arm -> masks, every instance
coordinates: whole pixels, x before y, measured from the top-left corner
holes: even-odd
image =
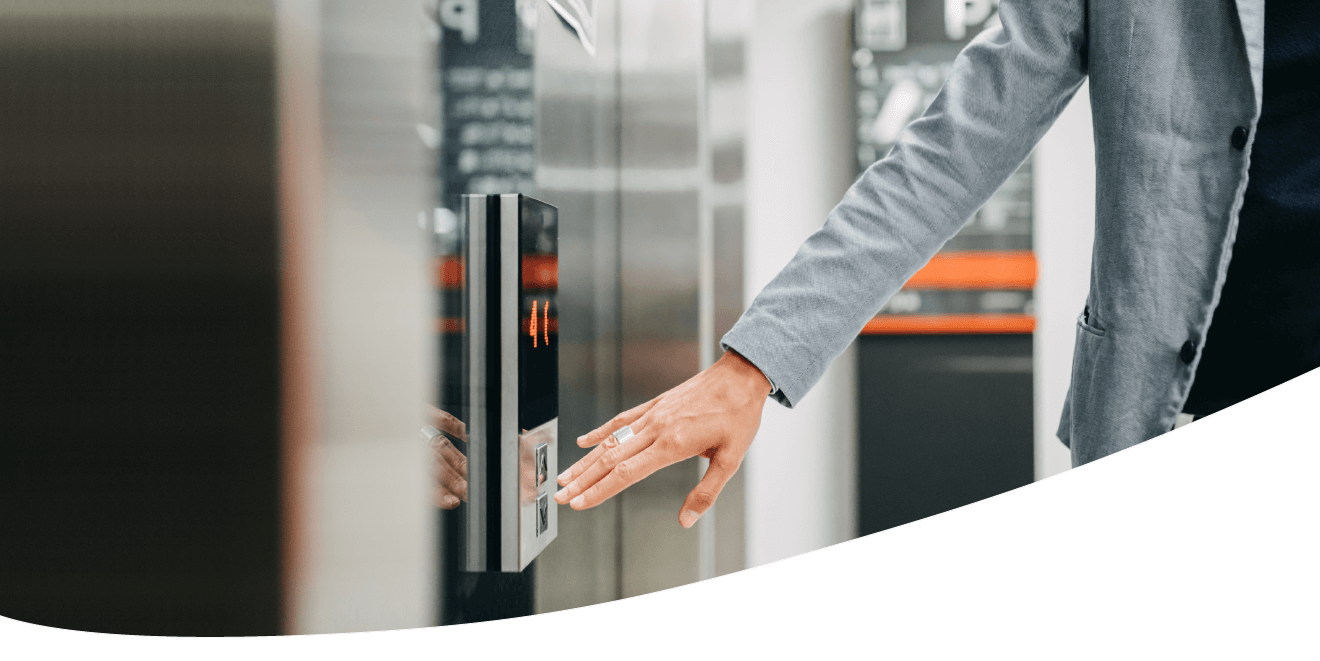
[[[1050,2],[1004,2],[999,9],[1003,28],[984,31],[958,55],[947,82],[925,114],[902,133],[892,151],[863,174],[829,216],[823,228],[808,239],[785,268],[765,288],[720,344],[738,351],[764,372],[774,385],[773,398],[787,406],[795,406],[886,301],[955,234],[1021,164],[1079,87],[1086,75],[1085,7],[1080,1],[1062,0]]]
[[[795,405],[887,299],[951,237],[1020,164],[1079,87],[1086,74],[1085,0],[1044,0],[1018,3],[1007,0],[999,7],[1002,26],[979,35],[956,59],[949,79],[927,112],[904,131],[890,154],[867,170],[833,211],[822,229],[812,236],[723,339],[724,357],[690,380],[578,439],[579,446],[597,448],[559,477],[557,501],[578,510],[593,507],[660,468],[699,454],[710,458],[710,468],[680,510],[680,524],[689,528],[715,501],[722,487],[737,469],[756,432],[767,393],[789,407]],[[628,424],[637,436],[618,444],[609,434]]]

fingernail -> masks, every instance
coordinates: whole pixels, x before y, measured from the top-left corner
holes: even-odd
[[[680,519],[680,524],[685,528],[689,528],[700,518],[702,514],[690,509],[682,512]]]
[[[570,506],[575,509],[580,509],[584,504],[584,500],[585,500],[583,495],[579,495],[570,501]]]
[[[580,447],[581,446],[585,443],[586,439],[586,435],[582,435],[577,438],[577,443]]]
[[[564,501],[566,497],[567,489],[561,489],[554,495],[554,499],[560,504],[564,504]]]
[[[558,483],[564,486],[566,486],[568,476],[571,470],[571,469],[560,474],[557,479]]]
[[[452,495],[447,495],[442,498],[443,505],[451,508],[457,506],[459,502],[458,498]]]

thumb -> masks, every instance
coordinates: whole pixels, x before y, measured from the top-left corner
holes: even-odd
[[[680,513],[679,522],[685,528],[689,528],[714,505],[719,494],[737,469],[737,463],[722,458],[729,453],[717,453],[711,459],[709,467],[697,486],[689,494]]]

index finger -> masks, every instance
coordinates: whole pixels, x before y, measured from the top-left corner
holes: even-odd
[[[433,406],[428,406],[430,412],[433,425],[439,430],[448,434],[464,442],[467,442],[466,431],[466,427],[464,423],[451,414]]]
[[[576,510],[588,509],[600,504],[635,483],[647,477],[654,472],[674,462],[658,451],[653,444],[641,453],[621,462],[603,478],[580,494],[569,501],[569,506]]]
[[[566,487],[571,482],[579,477],[595,464],[606,453],[618,445],[617,441],[607,434],[602,442],[596,445],[588,454],[558,476],[557,483],[562,487]],[[639,426],[633,429],[635,436],[627,442],[635,443],[645,429],[644,415],[628,424]]]
[[[444,462],[455,470],[461,475],[465,477],[467,472],[467,459],[449,440],[445,435],[441,434],[432,439],[431,444],[432,449]]]

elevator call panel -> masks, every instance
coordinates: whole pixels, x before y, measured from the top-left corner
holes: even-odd
[[[468,500],[454,513],[462,517],[462,567],[467,571],[521,572],[557,535],[557,514],[552,495],[556,488],[558,413],[558,209],[522,194],[462,195],[449,279],[458,282],[441,299],[442,321],[452,349],[441,359],[451,364],[442,370],[441,408],[462,419],[467,429]]]

